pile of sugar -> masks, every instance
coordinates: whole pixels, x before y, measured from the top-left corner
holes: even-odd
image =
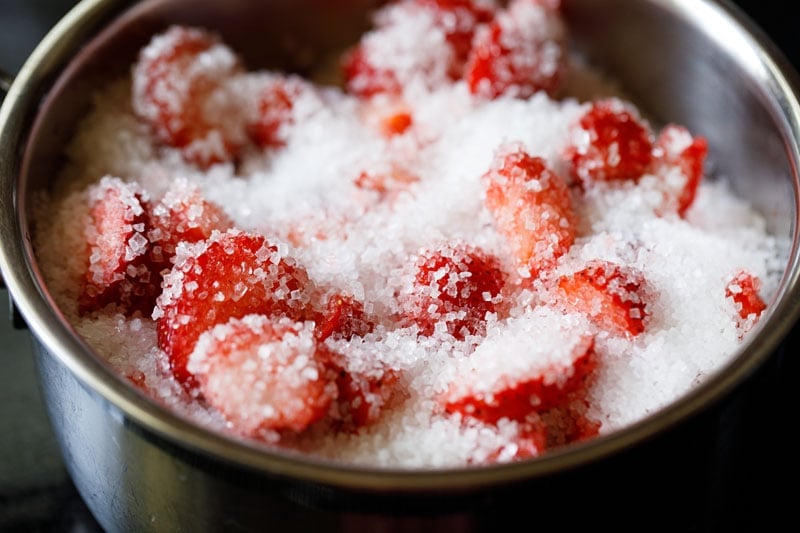
[[[198,185],[208,199],[222,206],[238,228],[263,233],[286,248],[320,285],[336,286],[358,298],[378,314],[391,314],[404,270],[420,248],[461,239],[503,258],[508,255],[483,203],[482,175],[488,170],[498,147],[512,141],[545,159],[557,173],[568,173],[558,155],[570,125],[588,107],[585,99],[615,92],[576,61],[571,73],[583,99],[568,96],[557,101],[540,92],[526,100],[502,97],[491,101],[473,99],[462,82],[408,92],[415,123],[415,134],[381,138],[359,116],[359,102],[333,86],[302,94],[294,105],[298,118],[282,150],[246,153],[238,164],[222,163],[203,171],[185,162],[178,150],[154,146],[149,132],[131,108],[131,80],[126,77],[100,90],[67,151],[69,161],[54,193],[39,200],[35,249],[50,291],[77,332],[122,374],[141,373],[148,390],[160,402],[212,430],[229,430],[222,416],[189,399],[168,373],[164,354],[158,349],[154,320],[101,312],[81,317],[76,306],[84,269],[84,226],[87,213],[86,187],[106,174],[136,181],[155,198],[177,177]],[[600,433],[611,433],[670,404],[728,362],[741,343],[732,302],[724,298],[725,286],[737,269],[745,268],[763,280],[763,294],[772,294],[780,273],[779,242],[767,234],[764,219],[730,191],[723,179],[705,180],[687,217],[653,214],[661,196],[645,177],[639,184],[599,186],[574,199],[580,222],[575,243],[558,264],[557,273],[571,273],[592,259],[602,259],[639,268],[658,293],[647,330],[634,338],[598,333],[594,341],[600,364],[589,394],[590,418],[601,423]],[[471,356],[513,358],[534,346],[553,345],[549,323],[583,325],[581,315],[564,313],[557,321],[546,310],[527,304],[542,298],[535,285],[513,303],[508,320],[489,320],[485,337],[470,336],[460,341],[439,330],[429,337],[419,336],[416,328],[381,328],[368,336],[330,342],[355,365],[374,358],[403,371],[406,400],[354,434],[309,431],[291,444],[306,452],[346,463],[372,466],[438,468],[480,463],[499,450],[498,462],[514,456],[515,423],[502,420],[494,426],[442,414],[434,398],[458,378]],[[353,184],[360,172],[385,170],[398,162],[420,179],[388,202],[376,202]],[[238,92],[240,98],[255,98],[244,85]]]

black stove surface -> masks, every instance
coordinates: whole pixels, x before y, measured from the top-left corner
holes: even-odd
[[[82,501],[65,470],[45,413],[37,385],[28,331],[13,330],[7,306],[3,303],[0,307],[0,453],[0,532],[41,533],[70,532],[93,533],[101,530]],[[725,531],[800,531],[800,515],[796,511],[796,447],[791,435],[800,402],[790,389],[798,376],[798,327],[768,365],[754,377],[748,396],[734,416],[740,417],[738,436],[741,440],[729,462],[731,467],[717,483],[728,499],[719,506],[724,516],[710,526],[716,531],[716,523],[724,524]],[[75,2],[70,0],[0,0],[0,68],[7,72],[16,73],[41,38]],[[785,12],[788,2],[758,0],[738,0],[739,4],[800,70],[800,43],[792,17]],[[703,522],[688,522],[684,531],[699,532],[708,530]],[[7,292],[0,288],[0,302],[7,300]],[[643,522],[642,532],[650,530]]]

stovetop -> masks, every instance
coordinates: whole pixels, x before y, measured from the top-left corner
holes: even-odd
[[[0,289],[0,532],[39,533],[72,532],[92,533],[101,531],[78,494],[63,466],[37,387],[29,332],[12,328],[5,289]],[[794,499],[780,489],[781,482],[787,482],[790,489],[795,486],[796,461],[790,434],[799,401],[789,390],[798,375],[797,348],[798,326],[768,371],[762,373],[752,395],[756,399],[742,416],[747,419],[752,432],[735,464],[739,470],[734,477],[741,486],[734,487],[729,493],[741,491],[747,530],[763,516],[768,524],[786,523],[786,530],[797,530],[799,522],[791,503]],[[0,0],[0,68],[8,72],[16,72],[41,38],[76,1],[70,0]],[[796,36],[791,17],[784,12],[785,3],[759,0],[737,0],[738,4],[760,25],[790,60],[800,69],[800,40]],[[686,531],[699,531],[689,525]]]

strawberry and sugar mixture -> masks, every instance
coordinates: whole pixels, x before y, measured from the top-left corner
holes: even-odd
[[[99,89],[66,154],[68,161],[54,191],[40,198],[34,247],[51,292],[75,330],[133,386],[175,412],[213,430],[269,447],[297,450],[336,461],[378,467],[441,468],[521,460],[622,428],[673,402],[726,363],[758,321],[780,276],[779,241],[767,233],[764,219],[726,186],[725,176],[711,176],[713,157],[703,136],[679,124],[653,124],[620,89],[573,54],[558,0],[396,0],[375,11],[372,28],[336,57],[339,79],[312,80],[287,72],[253,69],[218,35],[201,27],[167,27],[142,48],[128,75]]]

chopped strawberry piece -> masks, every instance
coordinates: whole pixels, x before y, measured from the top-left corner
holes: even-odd
[[[650,290],[643,274],[635,269],[604,261],[593,261],[585,268],[573,274],[561,277],[557,284],[562,293],[564,305],[570,309],[584,313],[604,330],[615,334],[635,336],[643,332],[649,315]]]
[[[190,390],[197,384],[186,368],[187,360],[199,336],[214,326],[245,315],[257,313],[269,316],[286,316],[295,320],[304,320],[310,315],[309,304],[313,287],[304,268],[299,265],[278,246],[271,243],[262,236],[233,230],[223,233],[216,232],[207,240],[178,250],[176,263],[171,271],[164,276],[163,290],[152,316],[157,320],[158,345],[168,355],[174,376]]]
[[[583,326],[570,329],[564,326],[559,314],[547,309],[540,309],[541,322],[533,327],[522,318],[510,324],[496,336],[488,338],[462,364],[457,373],[456,379],[444,397],[444,409],[450,413],[458,413],[489,423],[496,423],[503,418],[523,422],[533,413],[539,413],[564,404],[573,392],[585,388],[586,382],[597,365],[593,337],[585,333]],[[562,331],[561,339],[552,340],[552,331]],[[512,350],[525,342],[528,348],[518,352]]]
[[[413,0],[420,6],[431,11],[434,17],[435,24],[444,31],[446,39],[451,46],[454,53],[454,59],[451,69],[451,76],[457,80],[462,74],[470,53],[475,32],[479,25],[491,22],[495,14],[495,7],[493,3],[470,0]]]
[[[571,193],[565,180],[547,167],[543,159],[531,156],[518,146],[505,146],[499,150],[491,169],[483,177],[486,189],[485,204],[492,214],[498,231],[503,235],[510,246],[523,277],[537,277],[539,273],[554,266],[558,258],[568,251],[575,239],[576,216],[572,206]]]
[[[740,324],[744,325],[748,322],[755,323],[767,306],[760,296],[761,282],[759,278],[746,270],[740,270],[733,277],[726,287],[725,296],[733,301],[737,312]]]
[[[471,92],[482,97],[493,99],[503,95],[526,98],[542,90],[552,95],[558,90],[566,65],[567,54],[565,50],[566,32],[557,3],[534,0],[512,0],[506,9],[498,12],[493,22],[476,33],[464,76]]]
[[[341,427],[352,431],[369,425],[378,420],[383,409],[389,402],[395,394],[399,375],[395,370],[387,369],[378,375],[349,371],[341,369],[336,380],[338,395],[336,403],[339,420]]]
[[[171,269],[171,261],[179,243],[195,243],[210,237],[214,231],[224,231],[233,227],[233,223],[221,207],[205,199],[199,188],[183,178],[173,181],[161,200],[150,209],[150,216],[152,228],[148,233],[148,237],[152,244],[150,254],[154,263]]]
[[[337,293],[329,297],[326,308],[317,324],[316,337],[321,342],[329,338],[338,339],[349,339],[354,336],[364,336],[374,329],[375,323],[368,317],[363,304],[354,298],[344,294]]]
[[[222,413],[237,433],[255,437],[265,431],[282,431],[301,432],[325,416],[336,394],[336,386],[327,380],[324,366],[317,356],[317,348],[311,323],[299,323],[287,318],[274,319],[263,315],[247,315],[240,319],[232,318],[201,335],[191,355],[188,367],[196,377],[203,397],[208,403]]]
[[[706,139],[702,137],[693,137],[685,127],[671,124],[663,128],[656,142],[654,149],[654,164],[657,170],[657,174],[663,176],[666,182],[670,182],[675,170],[678,174],[678,186],[674,188],[670,187],[670,195],[680,216],[685,216],[687,210],[693,203],[704,173],[704,165],[708,150],[708,144]]]
[[[569,140],[564,150],[565,155],[570,163],[573,175],[584,185],[599,181],[626,180],[637,180],[648,170],[653,160],[653,150],[652,133],[647,123],[642,120],[634,108],[619,99],[612,98],[593,102],[591,106],[571,128]]]
[[[547,450],[547,430],[538,418],[530,416],[523,422],[515,422],[515,432],[507,438],[511,441],[491,453],[480,462],[484,464],[508,463],[537,457]],[[507,431],[504,424],[502,435],[506,435]]]
[[[185,159],[204,167],[231,159],[236,148],[237,134],[229,130],[224,121],[226,113],[207,108],[212,103],[211,96],[229,78],[242,69],[239,58],[215,36],[201,29],[173,26],[152,39],[141,51],[133,72],[133,105],[136,112],[152,129],[159,142],[181,149]]]
[[[479,335],[485,331],[486,314],[498,312],[506,277],[497,258],[477,248],[460,243],[453,243],[431,250],[422,250],[413,263],[412,278],[401,295],[401,302],[407,323],[418,325],[422,335],[432,335],[437,329],[437,325],[446,327],[447,332],[457,338],[462,339],[468,334]]]
[[[362,98],[369,98],[378,94],[398,94],[403,90],[394,72],[390,69],[373,64],[373,60],[369,56],[366,45],[362,42],[347,52],[342,59],[342,69],[347,89],[350,93]]]
[[[263,86],[259,94],[257,108],[257,119],[248,126],[249,135],[258,146],[265,147],[278,148],[286,144],[288,127],[294,122],[294,103],[303,88],[301,82],[297,79],[275,74],[264,77]]]
[[[121,312],[131,314],[138,311],[147,316],[151,312],[159,291],[160,278],[155,277],[148,256],[149,242],[147,236],[150,223],[147,212],[148,199],[146,194],[136,183],[127,183],[118,178],[106,176],[89,190],[89,223],[85,230],[88,247],[88,265],[79,302],[79,309],[82,314],[96,311],[108,305],[113,305]]]

